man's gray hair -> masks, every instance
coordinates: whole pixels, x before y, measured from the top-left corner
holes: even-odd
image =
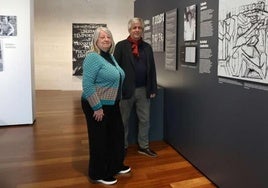
[[[137,23],[141,23],[142,30],[144,30],[144,22],[142,18],[135,17],[131,19],[130,19],[128,23],[128,31],[130,31],[130,28],[131,30],[133,24]]]

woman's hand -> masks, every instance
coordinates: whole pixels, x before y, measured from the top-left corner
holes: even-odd
[[[99,110],[94,111],[93,117],[94,117],[96,121],[102,121],[104,114],[103,109],[99,109]]]

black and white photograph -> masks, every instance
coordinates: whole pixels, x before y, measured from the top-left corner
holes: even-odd
[[[184,41],[195,41],[196,39],[196,4],[189,6],[185,8],[184,15]]]
[[[106,24],[85,23],[84,23],[73,23],[72,26],[73,52],[73,76],[82,76],[82,64],[85,57],[88,51],[91,49],[92,45],[92,39],[94,32],[96,28],[102,26],[106,26]]]
[[[0,15],[0,36],[17,36],[17,17],[15,16],[8,16]]]
[[[250,81],[268,84],[268,55],[267,57],[268,45],[267,33],[268,27],[267,23],[268,17],[268,13],[266,1],[248,0],[241,1],[239,0],[220,0],[219,3],[218,41],[218,76],[221,76],[230,78]]]
[[[0,41],[0,72],[4,71],[3,70],[3,45],[2,47],[3,44],[1,39]]]

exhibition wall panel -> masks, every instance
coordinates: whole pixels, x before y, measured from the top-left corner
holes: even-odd
[[[35,98],[33,75],[33,4],[33,0],[8,0],[10,1],[0,0],[0,15],[2,28],[2,32],[0,29],[1,60],[0,81],[0,126],[31,124],[34,122],[34,96]]]
[[[146,40],[155,45],[161,40],[169,39],[165,46],[164,51],[155,51],[158,84],[165,88],[164,107],[164,133],[165,140],[217,185],[221,188],[250,188],[254,187],[263,188],[268,187],[268,180],[266,176],[268,169],[268,150],[266,146],[268,142],[268,125],[267,121],[268,103],[267,65],[268,59],[267,21],[268,11],[266,1],[248,0],[243,1],[239,0],[165,0],[135,0],[134,15],[146,19]],[[175,14],[169,14],[177,8],[177,23],[173,22]],[[168,62],[173,62],[173,69],[166,69]],[[178,25],[174,30],[175,38],[170,30]],[[176,47],[176,54],[169,46]],[[161,19],[164,13],[165,19]]]

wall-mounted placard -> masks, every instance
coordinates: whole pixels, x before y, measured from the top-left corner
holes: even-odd
[[[4,71],[3,70],[3,46],[1,38],[0,40],[0,72]]]
[[[165,69],[170,70],[177,70],[177,9],[174,9],[166,12],[165,31]]]

